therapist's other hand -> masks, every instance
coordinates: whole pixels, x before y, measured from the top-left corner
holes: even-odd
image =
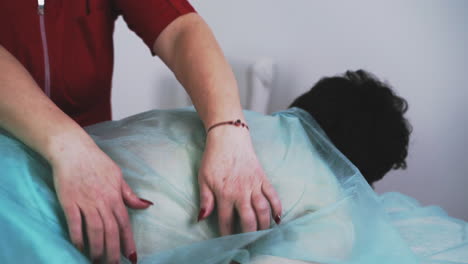
[[[282,206],[276,191],[267,178],[257,158],[247,129],[228,125],[224,125],[215,128],[208,133],[204,152],[198,177],[200,192],[200,212],[198,217],[199,221],[210,215],[216,206],[218,214],[219,230],[222,236],[232,234],[235,212],[239,214],[242,232],[250,232],[270,228],[270,215],[279,224],[281,218]]]
[[[65,213],[72,243],[83,252],[84,246],[84,241],[87,241],[91,261],[98,263],[120,263],[120,252],[134,263],[136,262],[136,248],[128,213],[125,206],[136,209],[144,209],[150,206],[151,202],[139,199],[133,192],[124,180],[120,168],[103,152],[91,141],[86,144],[76,144],[69,146],[51,163],[53,169],[54,181],[57,195]]]

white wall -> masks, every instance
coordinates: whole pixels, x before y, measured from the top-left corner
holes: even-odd
[[[408,170],[389,173],[377,186],[378,192],[395,190],[413,196],[424,204],[439,204],[453,216],[468,219],[468,118],[467,93],[468,73],[468,1],[460,0],[442,1],[415,0],[381,1],[368,0],[352,1],[324,1],[300,0],[289,1],[269,0],[193,0],[192,3],[212,28],[227,56],[231,58],[272,57],[278,65],[278,75],[270,105],[270,111],[284,109],[296,96],[309,89],[320,77],[341,73],[349,69],[365,68],[392,84],[397,92],[408,100],[410,107],[408,116],[414,128],[408,160]],[[160,94],[170,92],[175,86],[169,72],[159,60],[151,57],[147,49],[120,19],[116,29],[116,59],[113,100],[115,119],[156,107],[170,107]]]

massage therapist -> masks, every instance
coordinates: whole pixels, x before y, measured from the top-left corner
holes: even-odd
[[[281,215],[281,204],[274,189],[268,180],[254,152],[248,128],[242,112],[235,77],[209,27],[186,0],[28,0],[24,1],[0,1],[0,125],[43,156],[51,165],[57,196],[66,216],[71,242],[82,251],[88,246],[90,259],[96,262],[119,263],[120,252],[135,264],[137,260],[137,252],[126,207],[143,210],[154,203],[138,197],[124,181],[119,167],[98,148],[82,127],[111,119],[110,95],[113,64],[113,35],[115,19],[121,14],[129,27],[143,40],[153,55],[157,55],[170,68],[189,94],[208,132],[202,161],[199,168],[200,208],[199,220],[205,219],[217,207],[220,235],[232,234],[234,217],[237,211],[243,232],[269,228],[271,217],[279,224]]]

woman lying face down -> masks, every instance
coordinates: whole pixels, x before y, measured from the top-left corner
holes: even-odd
[[[369,184],[383,177],[390,169],[404,167],[410,130],[409,125],[403,115],[407,108],[406,101],[394,94],[390,88],[364,71],[348,72],[343,76],[322,79],[309,91],[295,100],[290,109],[269,115],[246,111],[246,116],[256,153],[268,177],[277,191],[283,205],[282,224],[277,225],[270,221],[272,229],[243,237],[219,238],[217,211],[201,222],[196,221],[199,205],[199,197],[197,176],[206,133],[196,113],[190,109],[182,109],[147,112],[118,121],[100,124],[87,129],[102,149],[122,168],[125,179],[140,196],[155,201],[155,206],[144,211],[132,212],[132,226],[140,254],[158,259],[157,255],[181,246],[201,243],[201,247],[228,252],[249,246],[251,254],[259,256],[266,251],[271,255],[281,257],[280,252],[293,245],[325,259],[332,257],[346,259],[351,253],[355,241],[356,231],[349,213],[350,201],[344,201],[348,187],[343,187],[343,182],[359,173],[333,146],[328,139],[361,171]],[[300,221],[307,221],[307,225],[300,225]],[[279,234],[267,236],[270,231]],[[237,225],[236,233],[241,232]]]
[[[364,258],[371,263],[411,263],[401,261],[405,249],[397,248],[405,244],[392,233],[392,226],[385,221],[377,207],[375,194],[367,184],[378,180],[391,168],[404,167],[409,133],[409,126],[403,116],[407,107],[405,101],[397,96],[386,86],[363,71],[347,72],[344,76],[321,79],[310,91],[295,100],[291,108],[268,116],[245,110],[245,115],[254,148],[265,173],[278,193],[283,209],[281,223],[276,225],[272,218],[268,227],[255,232],[241,233],[239,221],[235,222],[237,235],[220,236],[217,210],[201,221],[196,221],[200,209],[199,170],[207,133],[195,109],[157,110],[146,112],[117,121],[106,122],[85,128],[97,144],[121,169],[125,180],[138,196],[154,201],[154,205],[145,210],[129,210],[131,225],[141,263],[228,263],[232,260],[242,263],[359,263]],[[0,166],[7,174],[15,177],[0,177],[0,203],[8,214],[0,214],[0,232],[10,234],[7,247],[0,247],[0,255],[9,256],[11,247],[17,252],[29,252],[23,256],[26,262],[69,263],[87,263],[86,254],[79,253],[70,241],[66,223],[54,189],[49,166],[42,158],[12,137],[0,132],[0,158]],[[238,126],[239,131],[246,132],[246,127]],[[267,215],[271,216],[270,208],[266,207]],[[42,252],[45,247],[52,254]],[[364,174],[365,180],[357,168]],[[234,218],[239,219],[234,211]]]

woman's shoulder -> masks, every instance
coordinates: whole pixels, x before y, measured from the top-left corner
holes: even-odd
[[[328,139],[327,135],[312,115],[306,111],[300,108],[296,107],[292,107],[285,110],[278,111],[273,113],[272,116],[277,116],[287,118],[294,118],[299,120],[302,125],[305,129],[313,130],[320,134],[329,140]]]

